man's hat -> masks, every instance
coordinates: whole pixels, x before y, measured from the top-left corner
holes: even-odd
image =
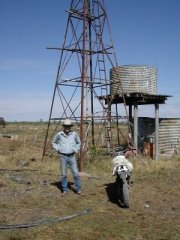
[[[73,126],[73,124],[72,124],[70,119],[66,119],[65,121],[64,119],[63,126]]]

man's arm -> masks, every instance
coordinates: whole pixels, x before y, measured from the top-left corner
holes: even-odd
[[[76,153],[80,150],[81,142],[79,137],[77,133],[75,133],[76,149]]]
[[[56,134],[52,141],[52,145],[53,149],[56,149],[54,150],[58,151],[58,147],[57,143],[59,138],[59,136],[60,135]]]

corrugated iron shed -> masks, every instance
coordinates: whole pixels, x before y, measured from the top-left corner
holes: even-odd
[[[133,92],[131,93],[117,94],[105,96],[98,96],[99,99],[105,101],[106,104],[111,103],[111,105],[116,104],[122,104],[122,103],[128,106],[129,106],[129,121],[132,127],[133,139],[134,143],[133,144],[136,149],[138,149],[138,105],[143,105],[154,104],[155,108],[155,155],[155,159],[158,159],[159,145],[159,104],[164,104],[168,97],[172,97],[169,95],[160,95],[150,94],[138,92]],[[134,116],[132,116],[132,107],[134,107]]]

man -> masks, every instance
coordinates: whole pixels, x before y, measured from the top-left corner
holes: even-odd
[[[72,124],[70,119],[66,119],[63,124],[64,129],[56,134],[53,140],[52,145],[54,149],[58,152],[60,158],[61,172],[62,177],[61,182],[63,190],[62,196],[64,196],[68,193],[67,180],[67,167],[69,167],[70,168],[74,178],[75,189],[77,194],[81,195],[81,186],[80,177],[78,171],[76,158],[75,154],[79,151],[81,143],[78,134],[74,131],[71,130]]]

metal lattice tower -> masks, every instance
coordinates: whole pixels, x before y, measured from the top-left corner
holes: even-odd
[[[111,149],[111,103],[106,101],[100,100],[97,96],[108,96],[110,93],[110,87],[109,72],[110,68],[118,66],[113,45],[108,19],[105,8],[104,0],[72,0],[69,9],[67,12],[68,16],[63,45],[61,48],[48,48],[60,51],[60,58],[55,85],[49,117],[47,132],[45,139],[43,157],[51,144],[52,137],[57,130],[59,123],[66,118],[69,118],[76,123],[79,124],[80,130],[80,137],[82,144],[80,152],[80,171],[83,167],[83,161],[85,149],[89,140],[91,145],[98,145],[99,139],[96,135],[95,124],[101,122],[102,130],[98,132],[106,131],[105,140],[108,149]]]

